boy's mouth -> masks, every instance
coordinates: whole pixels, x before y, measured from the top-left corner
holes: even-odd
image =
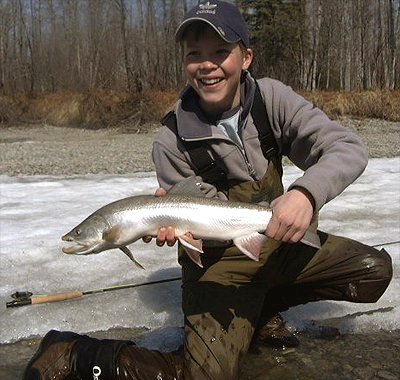
[[[213,78],[211,79],[204,78],[200,79],[200,81],[203,85],[207,86],[211,86],[216,84],[222,81],[224,79],[222,78]]]

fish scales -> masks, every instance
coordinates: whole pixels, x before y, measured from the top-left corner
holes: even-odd
[[[270,209],[260,206],[238,202],[229,202],[196,197],[170,196],[163,197],[145,196],[137,196],[123,199],[107,205],[99,210],[98,214],[114,220],[132,224],[136,229],[141,223],[145,229],[152,227],[151,235],[156,234],[159,228],[163,226],[172,226],[184,232],[191,232],[196,235],[197,228],[201,228],[201,237],[220,240],[232,239],[238,236],[238,231],[263,231],[270,216]],[[195,226],[196,230],[191,231]],[[136,234],[140,234],[139,230]]]
[[[201,265],[199,253],[202,253],[201,239],[214,240],[231,240],[243,253],[256,260],[266,239],[263,234],[272,214],[269,208],[247,203],[222,201],[217,199],[213,199],[180,195],[168,195],[164,197],[156,197],[148,195],[142,195],[122,199],[111,203],[97,210],[67,234],[62,237],[63,241],[76,242],[75,246],[63,249],[64,253],[83,254],[98,253],[107,249],[120,248],[132,259],[134,259],[127,246],[144,236],[156,236],[159,228],[170,226],[175,227],[175,234],[189,255],[197,264]]]

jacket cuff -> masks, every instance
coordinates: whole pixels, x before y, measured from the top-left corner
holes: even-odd
[[[297,190],[301,192],[302,194],[306,196],[313,208],[314,213],[316,210],[316,203],[314,198],[312,195],[306,188],[295,185],[290,188],[290,190]]]
[[[314,213],[319,212],[326,202],[326,196],[321,188],[317,184],[308,182],[304,177],[300,177],[293,183],[288,187],[288,191],[297,188],[304,191],[303,192],[307,197],[307,194],[314,207]]]

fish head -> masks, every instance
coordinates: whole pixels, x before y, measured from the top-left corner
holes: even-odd
[[[103,239],[103,234],[108,228],[107,221],[99,215],[94,214],[89,217],[61,238],[63,241],[77,243],[71,246],[62,248],[62,251],[67,254],[76,254],[80,255],[95,254],[110,248],[109,243]]]

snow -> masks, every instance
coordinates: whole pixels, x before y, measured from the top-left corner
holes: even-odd
[[[182,312],[180,306],[180,281],[173,281],[157,285],[145,286],[90,295],[67,301],[11,308],[5,308],[12,292],[28,290],[36,294],[50,294],[74,291],[88,291],[123,284],[134,284],[157,280],[180,277],[180,268],[177,262],[176,248],[166,247],[161,248],[138,241],[130,246],[136,258],[147,270],[140,270],[119,250],[106,251],[97,255],[83,256],[66,255],[60,250],[66,244],[59,238],[101,206],[123,197],[141,194],[152,194],[157,187],[155,174],[151,172],[126,175],[91,175],[67,177],[38,176],[24,177],[0,176],[0,279],[0,302],[4,305],[0,310],[0,343],[12,342],[34,335],[43,335],[50,329],[68,330],[82,333],[120,327],[144,327],[154,332],[153,339],[148,338],[147,345],[159,347],[163,339],[181,341]],[[284,314],[290,326],[301,330],[309,327],[312,321],[322,324],[333,324],[345,332],[360,332],[382,329],[391,330],[400,328],[400,206],[400,158],[372,159],[363,175],[339,196],[321,209],[320,228],[325,231],[349,237],[373,245],[396,242],[383,246],[393,256],[394,278],[382,298],[375,304],[356,304],[345,302],[319,302],[296,307]],[[287,186],[302,173],[294,167],[285,167],[284,181]]]

